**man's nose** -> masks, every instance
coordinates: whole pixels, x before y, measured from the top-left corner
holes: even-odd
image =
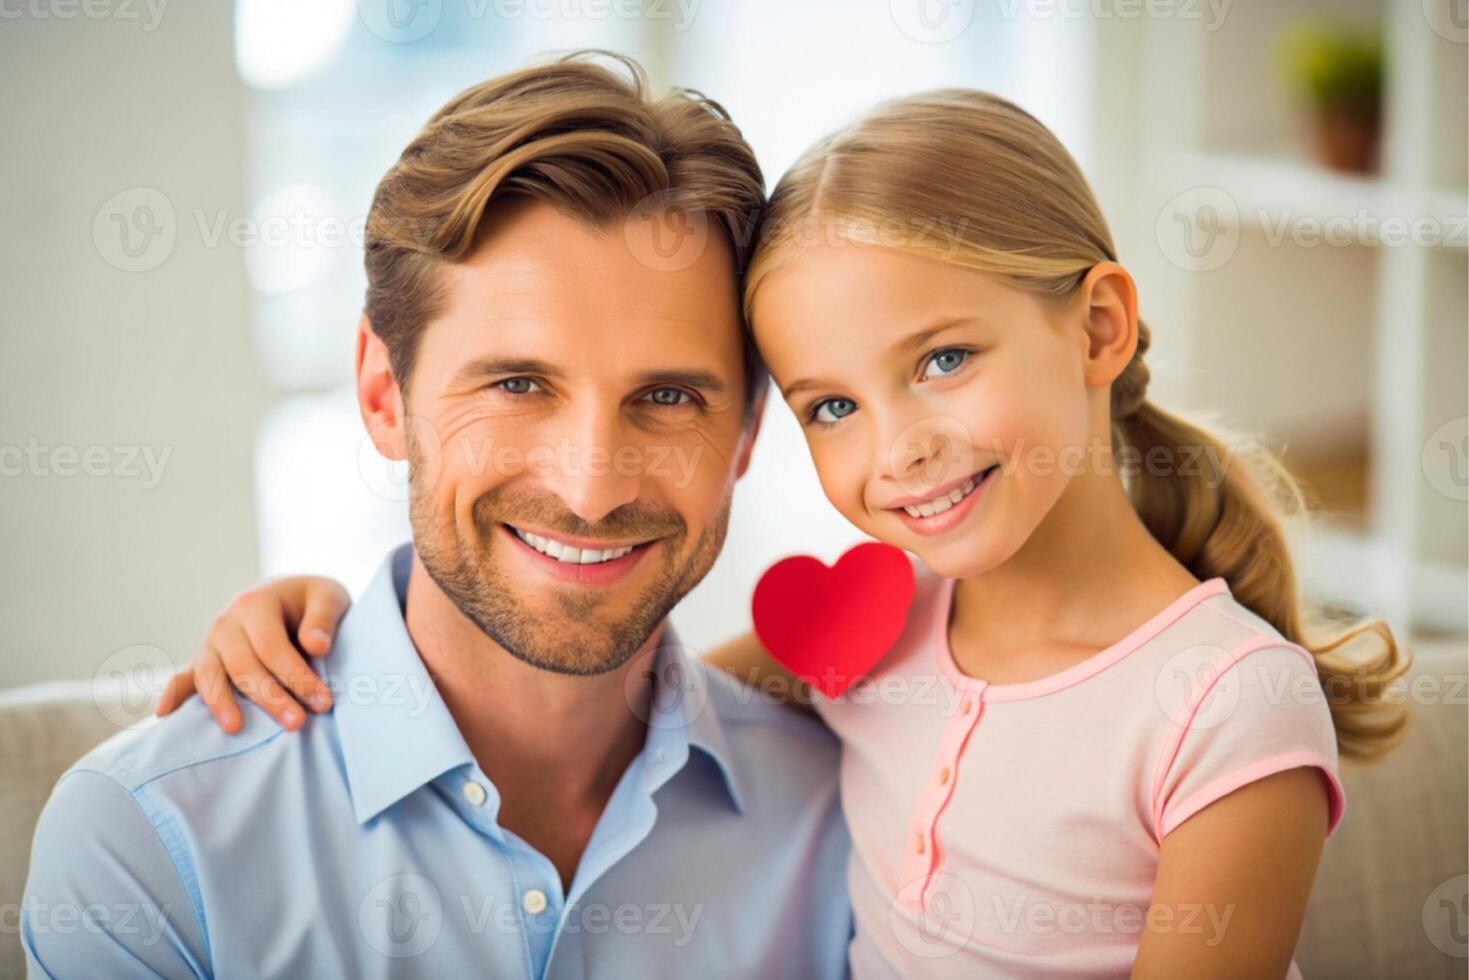
[[[641,489],[640,445],[629,439],[620,414],[601,407],[589,407],[560,428],[546,485],[577,516],[590,523],[597,522],[616,509],[637,499]]]

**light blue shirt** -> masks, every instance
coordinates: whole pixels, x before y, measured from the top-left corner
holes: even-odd
[[[397,550],[343,621],[335,648],[320,668],[331,678],[336,705],[292,735],[251,705],[241,735],[224,735],[197,698],[155,726],[114,737],[81,760],[61,779],[39,821],[22,910],[22,937],[33,977],[167,977],[820,978],[844,976],[852,925],[844,874],[849,845],[837,797],[838,747],[818,723],[707,670],[665,632],[644,748],[625,771],[591,836],[566,895],[551,860],[496,823],[500,795],[480,769],[408,637],[402,613],[411,548]]]

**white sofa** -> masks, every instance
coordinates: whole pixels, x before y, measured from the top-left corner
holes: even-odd
[[[1381,764],[1343,767],[1349,809],[1345,821],[1327,845],[1297,952],[1297,960],[1307,978],[1464,978],[1469,911],[1466,844],[1469,718],[1465,703],[1466,654],[1461,644],[1420,645],[1414,675],[1430,679],[1422,689],[1431,703],[1417,705],[1409,742]],[[115,699],[95,693],[90,685],[51,684],[0,692],[0,980],[24,976],[17,922],[34,823],[58,775],[92,745],[116,732],[122,712]]]

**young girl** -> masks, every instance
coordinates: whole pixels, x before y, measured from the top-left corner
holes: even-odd
[[[903,635],[862,684],[814,706],[844,744],[841,792],[854,843],[848,882],[858,925],[850,960],[855,976],[1296,976],[1291,958],[1323,843],[1343,815],[1337,755],[1375,756],[1399,737],[1405,715],[1377,698],[1408,665],[1380,621],[1323,637],[1307,629],[1275,505],[1298,503],[1296,491],[1268,456],[1240,453],[1147,400],[1149,330],[1137,316],[1136,291],[1081,172],[1053,135],[1024,111],[990,94],[952,89],[894,101],[817,145],[783,178],[772,197],[746,283],[746,314],[781,393],[802,424],[826,495],[864,533],[917,555],[918,587]],[[197,686],[228,730],[240,723],[226,675],[294,728],[304,717],[278,684],[319,710],[328,704],[323,686],[286,637],[293,626],[302,649],[322,655],[347,597],[327,579],[285,579],[246,593],[216,625],[194,667],[175,678],[159,707],[164,714]],[[747,635],[710,657],[746,680],[781,671]]]

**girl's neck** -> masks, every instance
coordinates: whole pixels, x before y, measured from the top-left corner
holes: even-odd
[[[995,652],[1053,645],[1101,649],[1123,637],[1199,581],[1152,536],[1132,506],[1119,475],[1088,470],[1075,476],[1045,518],[1015,555],[987,573],[960,581],[956,588],[951,628],[956,651],[962,646]]]

